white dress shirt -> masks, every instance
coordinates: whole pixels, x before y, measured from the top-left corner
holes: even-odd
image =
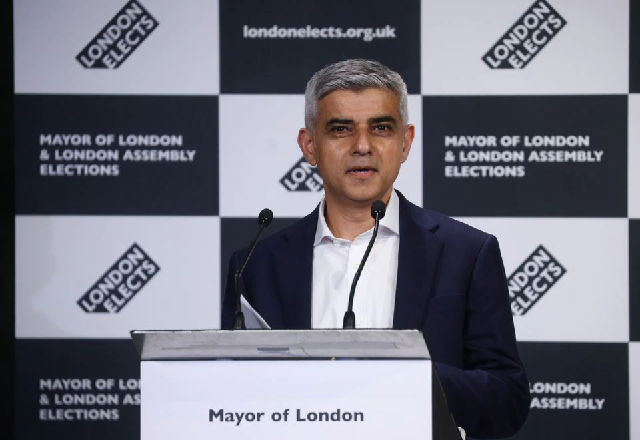
[[[352,282],[373,233],[373,228],[357,236],[353,242],[335,237],[327,226],[324,214],[324,199],[320,207],[314,244],[312,286],[312,328],[342,328],[343,318],[348,306],[348,300]],[[393,190],[384,216],[381,221],[376,239],[357,283],[353,303],[353,310],[356,320],[356,328],[392,328],[397,278],[399,239],[399,202],[396,194]]]

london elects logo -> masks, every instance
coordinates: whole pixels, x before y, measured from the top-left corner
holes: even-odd
[[[134,243],[98,280],[78,301],[78,305],[87,313],[118,313],[160,270],[159,266],[144,252],[140,246]]]
[[[117,68],[138,48],[159,25],[158,21],[138,2],[132,0],[125,5],[90,42],[84,48],[76,57],[77,61],[85,68]]]
[[[523,315],[533,307],[557,282],[567,271],[541,244],[511,275],[508,279],[508,287],[512,313],[515,317]]]
[[[526,67],[529,63],[555,36],[568,22],[545,0],[535,2],[493,46],[483,57],[484,62],[492,69],[520,69]]]
[[[315,192],[323,190],[323,181],[316,167],[308,163],[303,156],[280,180],[280,182],[288,191],[310,191]]]

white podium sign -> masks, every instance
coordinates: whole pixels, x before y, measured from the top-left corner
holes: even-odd
[[[392,439],[403,432],[427,440],[432,440],[432,365],[429,359],[357,360],[281,360],[251,360],[145,361],[141,362],[141,440],[284,439],[320,440],[349,438],[360,439]]]
[[[376,439],[388,440],[407,433],[424,440],[460,440],[460,435],[452,417],[422,334],[418,330],[331,329],[327,330],[248,330],[234,331],[212,330],[153,330],[131,331],[132,339],[141,357],[141,440],[275,439],[279,440]]]

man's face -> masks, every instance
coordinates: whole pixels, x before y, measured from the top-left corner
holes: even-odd
[[[318,102],[318,114],[315,126],[315,137],[305,129],[300,130],[298,142],[307,161],[313,165],[317,165],[323,178],[326,199],[329,203],[334,202],[356,206],[369,205],[377,199],[388,201],[393,183],[398,175],[401,164],[407,159],[414,135],[414,127],[410,125],[403,129],[399,111],[399,97],[393,92],[375,88],[371,88],[360,92],[344,91],[334,91]]]

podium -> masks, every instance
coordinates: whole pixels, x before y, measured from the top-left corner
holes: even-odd
[[[460,440],[460,434],[447,408],[446,401],[422,335],[418,330],[251,330],[229,331],[217,330],[179,331],[139,330],[130,333],[141,360],[141,440],[284,439],[306,440],[327,439],[392,439],[397,435],[437,440]]]

